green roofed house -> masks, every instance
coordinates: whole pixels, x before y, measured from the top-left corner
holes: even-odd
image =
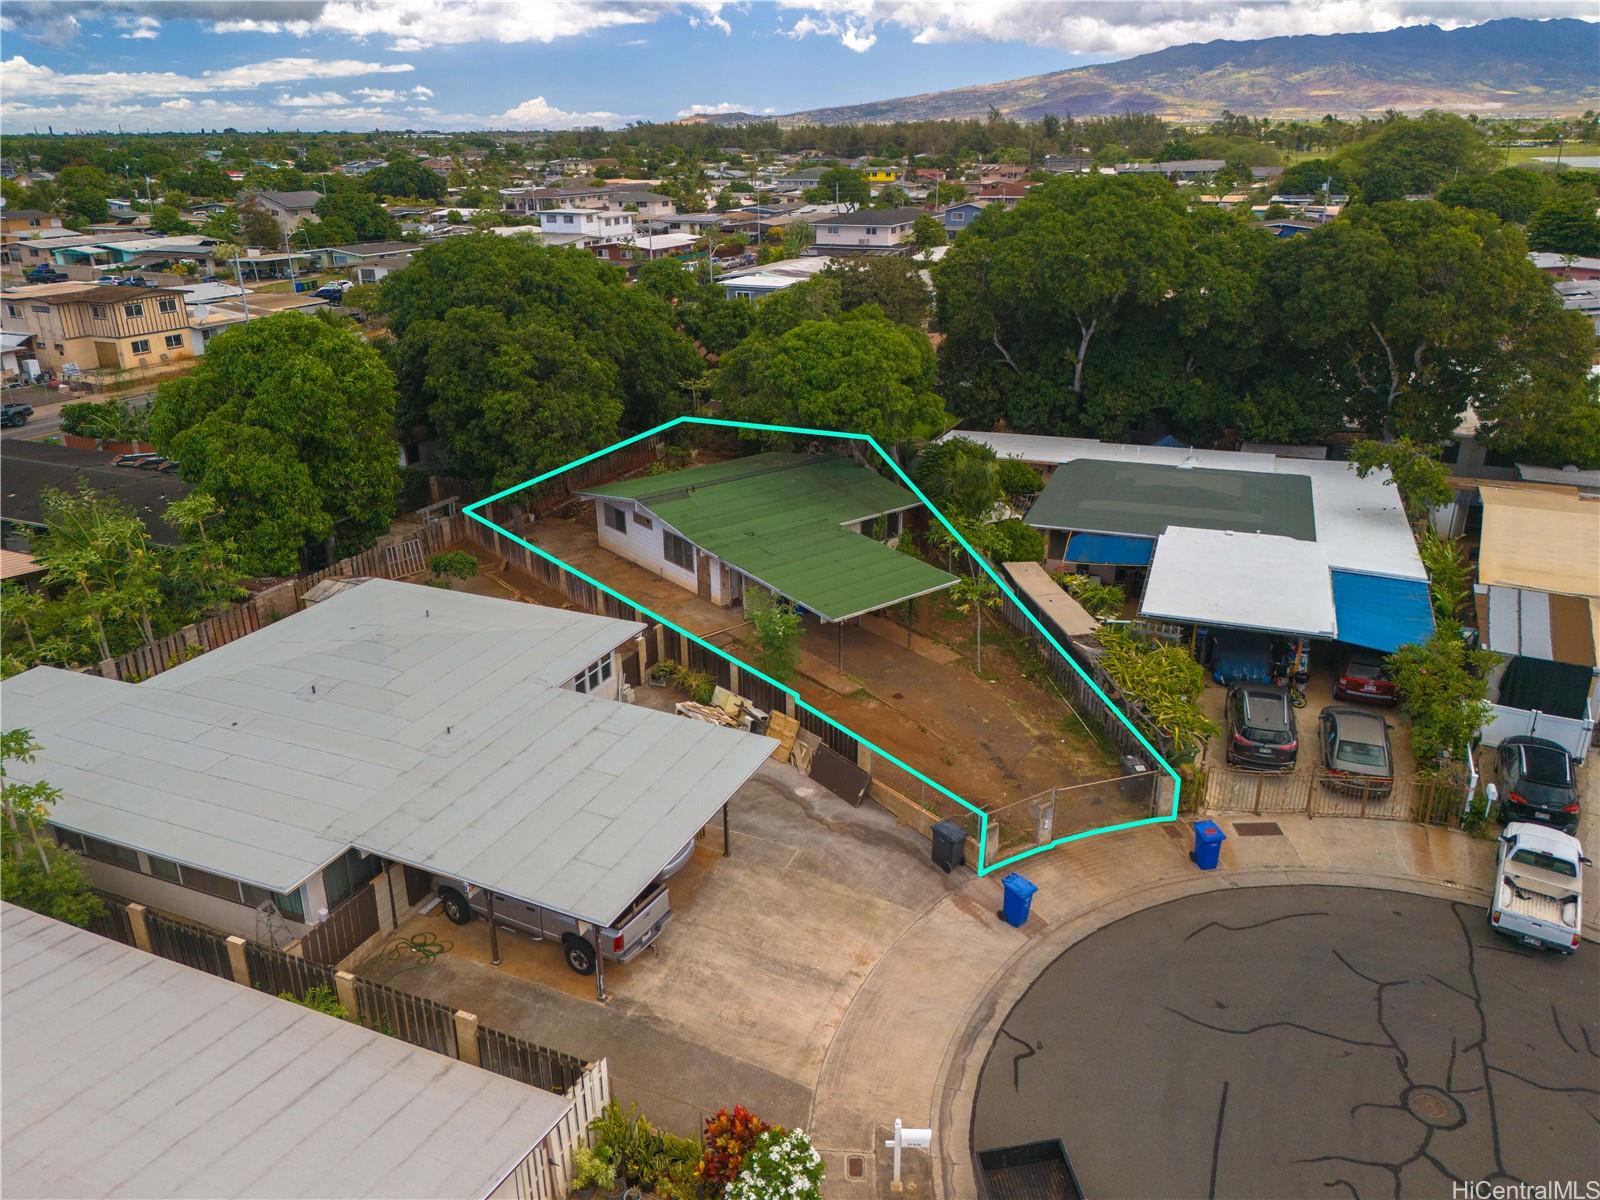
[[[729,461],[589,488],[579,494],[595,499],[599,544],[714,603],[728,607],[741,602],[748,582],[775,593],[827,622],[839,622],[951,587],[956,577],[885,544],[900,535],[904,514],[920,504],[906,488],[845,457],[772,451]]]

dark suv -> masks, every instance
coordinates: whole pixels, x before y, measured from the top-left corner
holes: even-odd
[[[1298,749],[1298,738],[1295,711],[1286,688],[1255,684],[1236,684],[1229,689],[1226,702],[1228,739],[1226,759],[1230,765],[1276,768],[1287,768],[1295,765]]]
[[[1498,814],[1501,823],[1521,821],[1546,825],[1571,834],[1576,830],[1580,812],[1573,759],[1563,747],[1551,741],[1530,736],[1516,736],[1503,741],[1497,751],[1501,793]]]

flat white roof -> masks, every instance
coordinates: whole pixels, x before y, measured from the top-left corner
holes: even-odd
[[[1303,475],[1311,481],[1317,545],[1323,549],[1326,567],[1398,578],[1421,579],[1427,578],[1398,494],[1387,471],[1378,470],[1363,479],[1344,461],[1321,461],[1259,453],[1105,443],[1093,440],[955,429],[944,438],[963,437],[991,446],[1000,458],[1017,458],[1035,464],[1059,465],[1079,459],[1146,462],[1159,465]],[[1207,582],[1230,569],[1227,563],[1218,563],[1203,577]]]
[[[1172,527],[1158,539],[1141,608],[1144,616],[1207,625],[1220,625],[1331,639],[1337,631],[1329,567],[1320,544],[1273,535]]]
[[[637,623],[383,580],[372,580],[137,685],[51,668],[35,668],[0,684],[8,727],[30,728],[43,749],[34,763],[8,767],[20,779],[47,778],[63,791],[51,818],[58,825],[278,891],[290,891],[353,846],[439,874],[448,875],[604,925],[619,915],[770,754],[772,740],[564,689],[571,678],[643,629]]]
[[[0,984],[5,1016],[0,1032],[5,1068],[0,1186],[8,1196],[137,1197],[487,1197],[564,1116],[570,1101],[431,1051],[0,902],[6,964]]]

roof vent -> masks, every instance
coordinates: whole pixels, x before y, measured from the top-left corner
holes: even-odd
[[[1179,465],[1179,469],[1191,470],[1196,468],[1198,464],[1191,448],[1185,458]]]

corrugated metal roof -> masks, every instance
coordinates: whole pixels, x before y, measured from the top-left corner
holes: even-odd
[[[1058,467],[1030,509],[1025,520],[1036,527],[1155,537],[1171,526],[1259,533],[1310,541],[1317,539],[1310,484],[1304,476],[1081,458]]]
[[[1478,490],[1484,511],[1479,566],[1479,583],[1529,588],[1555,593],[1600,597],[1600,500],[1582,498],[1576,489],[1538,486],[1499,486],[1483,483]]]
[[[1272,535],[1174,527],[1158,541],[1141,607],[1143,615],[1170,620],[1325,638],[1336,636],[1335,614],[1325,555],[1316,543]]]
[[[606,925],[618,915],[769,755],[771,740],[566,690],[561,685],[643,628],[635,623],[374,579],[137,685],[38,667],[1,684],[8,726],[29,727],[43,748],[35,763],[8,768],[23,779],[47,778],[63,790],[53,817],[62,826],[279,891],[290,891],[352,845]]]
[[[843,526],[919,505],[915,497],[899,484],[843,457],[774,452],[587,489],[582,494],[634,500],[696,545],[827,620],[840,620],[951,586],[957,581],[952,575]]]
[[[485,1197],[563,1118],[571,1104],[559,1097],[399,1040],[114,942],[8,904],[0,904],[5,947],[3,1048],[5,1073],[0,1181],[7,1196]]]
[[[1339,640],[1347,644],[1389,653],[1406,644],[1425,642],[1434,632],[1434,620],[1428,586],[1425,581],[1397,579],[1334,569],[1331,582]]]

